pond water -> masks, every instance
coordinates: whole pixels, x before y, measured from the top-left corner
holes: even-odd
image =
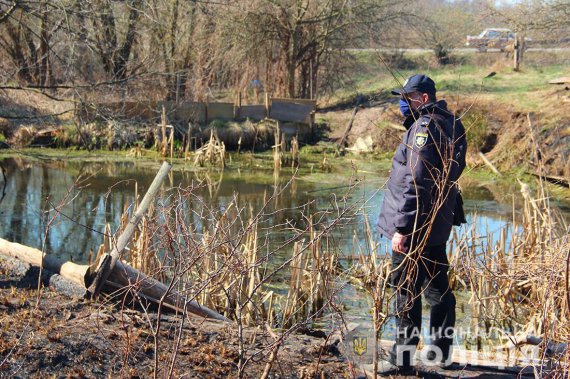
[[[0,237],[41,249],[43,242],[47,253],[80,263],[87,263],[89,250],[96,252],[103,239],[103,233],[107,222],[115,232],[124,209],[133,205],[136,188],[141,197],[151,183],[158,168],[157,163],[141,162],[110,162],[56,159],[30,159],[18,156],[0,158],[6,177],[0,183]],[[276,245],[290,237],[292,231],[282,225],[293,226],[304,223],[303,214],[324,212],[322,222],[331,218],[337,209],[334,204],[340,204],[340,209],[353,203],[364,208],[373,227],[378,217],[383,194],[380,190],[389,173],[371,163],[352,176],[343,169],[326,174],[305,168],[291,181],[291,170],[284,170],[277,180],[272,170],[260,168],[250,162],[248,168],[232,168],[221,171],[193,170],[191,164],[177,163],[164,187],[184,187],[197,182],[203,183],[195,192],[198,207],[204,206],[216,210],[226,207],[235,197],[240,205],[246,205],[256,212],[264,205],[264,199],[278,190],[282,191],[266,212],[273,215],[269,221],[274,228],[270,242]],[[471,184],[464,188],[465,206],[469,227],[494,232],[498,236],[498,232],[512,217],[513,204],[508,200],[497,201],[497,196],[505,200],[505,190],[489,189],[476,184]],[[363,322],[370,319],[370,301],[364,293],[348,285],[340,295],[350,318]],[[353,235],[364,236],[364,224],[361,215],[331,233],[341,254],[350,255],[357,249]],[[61,208],[57,218],[53,207]],[[357,183],[348,193],[349,183]],[[283,256],[291,256],[289,250],[282,252]],[[464,303],[460,308],[470,313]],[[197,216],[195,223],[202,223],[201,218]]]
[[[89,251],[95,251],[102,242],[105,224],[109,223],[114,231],[124,210],[134,203],[135,187],[141,197],[152,181],[157,171],[157,167],[131,162],[110,162],[47,160],[42,161],[19,158],[4,158],[0,160],[4,168],[6,179],[0,182],[0,189],[5,192],[0,205],[0,237],[40,249],[45,238],[45,252],[80,263],[86,263]],[[206,183],[195,189],[196,196],[212,209],[218,210],[228,205],[236,195],[240,205],[248,204],[255,213],[264,205],[264,198],[271,196],[277,189],[283,191],[273,206],[278,211],[273,215],[275,225],[282,224],[286,221],[302,222],[303,212],[315,212],[333,209],[335,202],[342,206],[343,196],[347,196],[348,204],[358,204],[369,215],[370,223],[375,226],[383,196],[381,189],[388,173],[380,169],[351,177],[337,173],[321,174],[301,173],[291,182],[291,170],[284,170],[276,183],[271,170],[260,169],[213,171],[201,171],[179,170],[175,168],[165,185],[172,187],[185,187],[198,182]],[[497,202],[493,192],[481,187],[464,188],[465,207],[468,220],[477,212],[477,227],[484,227],[491,231],[497,231],[511,218],[512,204]],[[359,219],[334,232],[342,252],[353,252],[353,234],[362,235],[363,226]],[[54,217],[53,208],[60,208],[60,217]],[[350,183],[358,183],[353,187],[349,191]]]

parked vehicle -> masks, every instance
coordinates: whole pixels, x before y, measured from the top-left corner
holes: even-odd
[[[487,28],[482,33],[477,36],[467,36],[466,46],[474,47],[483,52],[491,48],[499,49],[503,51],[514,44],[515,34],[511,30],[504,28]]]

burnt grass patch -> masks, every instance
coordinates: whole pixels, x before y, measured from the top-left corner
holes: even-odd
[[[6,269],[0,258],[0,377],[26,378],[31,377],[55,377],[84,378],[97,377],[142,378],[152,377],[157,367],[159,377],[167,377],[170,372],[172,377],[213,378],[238,377],[238,342],[236,326],[190,317],[183,321],[181,316],[166,314],[160,316],[160,330],[156,335],[159,343],[155,345],[155,333],[159,315],[126,306],[116,300],[94,303],[64,295],[45,285],[38,294],[36,271],[15,272]],[[348,377],[349,364],[344,356],[321,349],[327,339],[292,333],[281,347],[272,367],[272,378],[315,377]],[[251,357],[245,371],[246,377],[260,377],[269,359],[269,351],[261,350],[273,342],[272,337],[258,328],[244,329],[246,356]],[[155,354],[158,362],[155,366]]]

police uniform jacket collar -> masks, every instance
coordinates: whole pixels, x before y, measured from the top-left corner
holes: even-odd
[[[452,117],[453,115],[447,108],[447,104],[443,99],[438,101],[424,104],[420,107],[404,120],[403,126],[408,130],[421,116],[425,115],[429,115],[435,113],[440,114],[446,117]]]

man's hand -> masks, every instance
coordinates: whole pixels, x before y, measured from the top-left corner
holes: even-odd
[[[393,235],[392,242],[392,248],[393,252],[400,253],[406,253],[408,249],[405,245],[404,245],[408,237],[397,232]]]

